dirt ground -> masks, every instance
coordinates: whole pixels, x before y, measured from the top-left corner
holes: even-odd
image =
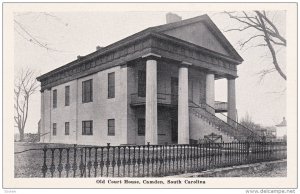
[[[238,175],[241,177],[286,177],[287,175],[287,167],[286,165],[282,165],[275,168],[268,168],[251,172],[252,173],[245,172]]]
[[[193,173],[178,175],[175,177],[286,177],[287,175],[287,165],[286,160],[279,160],[281,161],[266,162],[247,165],[230,167],[231,168],[221,168],[199,173]]]

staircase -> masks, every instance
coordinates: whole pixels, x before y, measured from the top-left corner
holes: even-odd
[[[225,115],[222,115],[226,118],[232,121],[228,123],[224,121],[207,110],[207,108],[214,110],[213,108],[206,104],[199,105],[191,101],[189,103],[190,110],[192,114],[208,123],[208,124],[212,126],[224,134],[232,137],[236,140],[241,141],[261,141],[262,139],[263,138],[256,133],[244,126],[229,118]]]

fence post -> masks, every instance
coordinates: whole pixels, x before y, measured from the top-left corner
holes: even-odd
[[[76,175],[77,165],[76,160],[77,158],[76,151],[77,153],[76,144],[74,144],[74,156],[72,168],[73,170],[73,177],[77,176]]]
[[[112,156],[113,154],[112,159],[112,177],[114,177],[114,172],[115,168],[114,170],[116,164],[115,157],[115,147],[113,147],[113,151]]]
[[[149,151],[150,147],[150,142],[147,142],[147,150],[148,154],[147,159],[147,177],[149,177],[149,172],[150,158],[150,149]]]
[[[118,177],[120,177],[120,173],[121,159],[121,154],[120,156],[121,150],[121,148],[122,147],[118,146],[118,156],[117,163],[118,173]]]
[[[107,168],[106,171],[107,174],[106,175],[108,178],[109,172],[109,166],[110,164],[109,155],[110,143],[107,143],[107,154],[106,167]]]
[[[43,177],[45,178],[46,177],[46,173],[48,168],[47,169],[46,157],[47,159],[46,155],[47,151],[47,146],[45,145],[43,149],[44,154],[44,158],[42,159],[44,159],[42,169]]]
[[[61,173],[63,169],[62,160],[62,154],[63,148],[60,148],[58,149],[59,153],[59,163],[57,167],[57,169],[59,173],[59,177],[61,177]]]
[[[99,148],[95,147],[95,154],[94,165],[94,169],[95,173],[94,171],[94,177],[97,177],[97,170],[98,166],[97,153],[97,149]]]
[[[123,158],[122,162],[123,166],[123,177],[125,177],[126,171],[126,146],[124,146],[123,149]]]
[[[100,174],[101,178],[103,175],[104,161],[103,157],[103,153],[104,147],[101,147],[101,154],[100,167]]]
[[[80,177],[83,177],[84,173],[83,168],[84,168],[83,155],[83,148],[79,149],[81,150],[80,159],[80,163],[79,167],[80,171]]]
[[[143,144],[142,149],[142,175],[144,178],[145,175],[145,171],[144,173],[145,169],[145,147]]]
[[[70,148],[66,148],[67,154],[66,158],[67,156],[67,162],[65,166],[66,173],[66,177],[69,177],[70,164],[69,161],[69,154]]]
[[[51,148],[51,167],[50,165],[51,178],[53,178],[55,169],[54,158],[54,156],[55,148]]]

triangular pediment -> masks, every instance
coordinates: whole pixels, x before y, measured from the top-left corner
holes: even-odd
[[[157,27],[156,30],[161,33],[186,41],[205,48],[222,54],[231,57],[240,61],[244,61],[243,60],[236,51],[219,29],[207,15],[204,15],[181,21],[160,26]]]
[[[169,30],[163,32],[166,34],[183,40],[197,45],[223,54],[229,56],[229,53],[215,36],[208,28],[205,24],[201,22],[197,22],[189,25],[183,26]]]

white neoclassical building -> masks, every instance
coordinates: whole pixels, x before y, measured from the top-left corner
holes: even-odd
[[[47,73],[37,78],[41,83],[41,142],[102,145],[108,143],[112,145],[129,144],[144,144],[148,142],[152,144],[175,143],[184,144],[210,137],[222,137],[222,141],[228,141],[244,139],[251,134],[247,130],[235,128],[236,112],[236,97],[235,84],[237,76],[237,67],[243,60],[209,17],[204,15],[185,20],[170,12],[167,16],[167,24],[146,29],[103,48],[97,47],[96,51],[85,56],[79,57],[74,61]],[[215,89],[214,84],[216,79],[226,79],[228,83],[228,102],[216,102],[214,98]],[[227,123],[215,116],[215,112],[227,112],[228,118]]]

